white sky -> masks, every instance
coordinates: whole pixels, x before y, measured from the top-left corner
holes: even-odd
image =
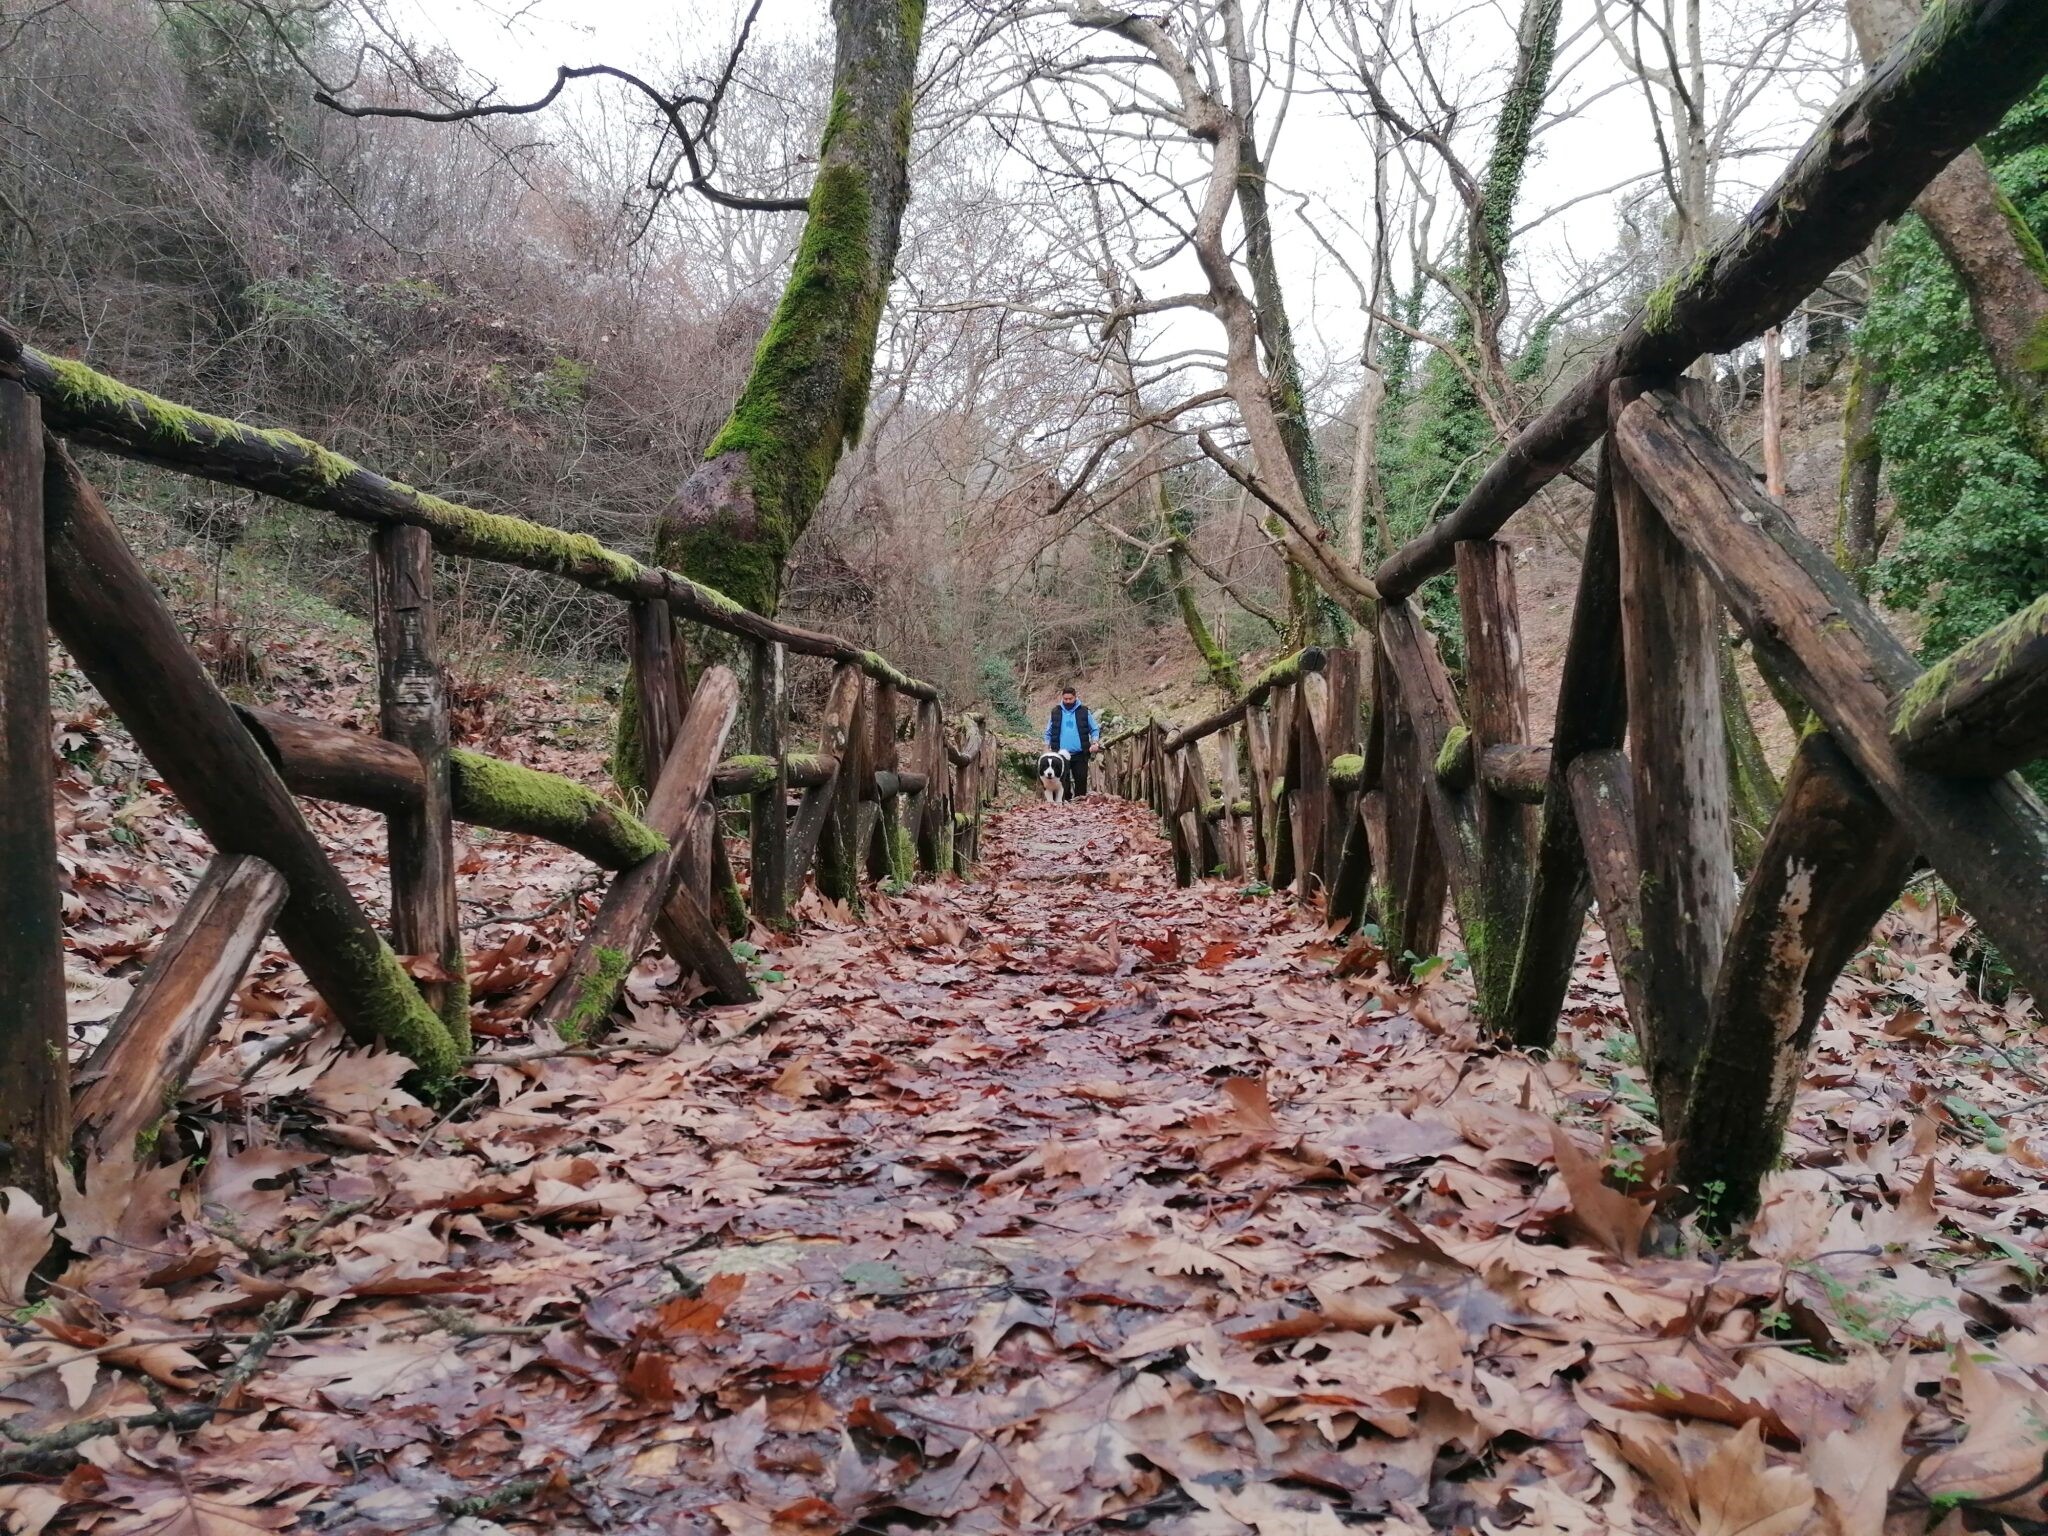
[[[440,44],[500,86],[501,100],[531,99],[551,85],[557,64],[608,62],[628,67],[658,65],[686,56],[699,60],[731,39],[740,11],[736,0],[678,4],[676,0],[394,0],[393,18],[422,42]],[[1616,89],[1623,72],[1589,27],[1593,0],[1566,0],[1560,70],[1568,70],[1549,101],[1551,112],[1590,103],[1541,137],[1521,198],[1519,220],[1585,198],[1521,244],[1518,252],[1545,298],[1555,297],[1568,268],[1595,259],[1615,243],[1617,197],[1592,195],[1656,164],[1643,95],[1633,84]],[[1363,136],[1334,103],[1309,93],[1294,101],[1270,170],[1277,186],[1322,197],[1360,218],[1369,163]],[[1282,249],[1291,310],[1308,346],[1332,360],[1354,357],[1362,323],[1353,286],[1304,231],[1282,222]],[[1758,104],[1753,132],[1776,151],[1743,159],[1723,169],[1722,199],[1745,207],[1771,179],[1826,104],[1824,99],[1799,100],[1782,89]],[[1456,36],[1470,41],[1452,53],[1452,73],[1472,77],[1506,62],[1520,0],[1425,0],[1434,5],[1462,4]],[[830,26],[826,0],[766,0],[753,35],[764,43],[823,34]],[[1735,25],[1774,0],[1707,0],[1709,16]],[[1803,42],[1821,56],[1847,50],[1842,28],[1833,23]],[[1149,292],[1200,287],[1194,275],[1168,272],[1148,276]],[[1174,331],[1211,324],[1193,317],[1169,323]]]

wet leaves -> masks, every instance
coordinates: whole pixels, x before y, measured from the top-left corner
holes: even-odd
[[[481,1024],[495,1054],[455,1100],[419,1103],[395,1057],[344,1048],[281,955],[264,960],[155,1159],[88,1165],[53,1213],[12,1194],[0,1204],[0,1457],[101,1420],[133,1420],[0,1486],[9,1531],[180,1532],[617,1529],[744,1533],[1130,1530],[1221,1536],[1359,1531],[1867,1533],[1921,1527],[1931,1505],[1970,1521],[2040,1520],[2048,1417],[2041,1134],[2031,1014],[1980,1003],[1954,977],[1939,911],[1913,908],[1835,989],[1786,1153],[1753,1229],[1718,1248],[1661,1191],[1661,1158],[1604,946],[1590,933],[1557,1050],[1544,1060],[1499,1051],[1479,1036],[1460,966],[1398,988],[1372,945],[1338,945],[1290,903],[1215,884],[1181,892],[1144,811],[1097,801],[1003,812],[988,831],[986,880],[875,896],[865,925],[807,895],[797,939],[754,936],[781,980],[757,1009],[702,1010],[659,955],[639,967],[611,1049],[571,1056],[525,1033],[578,908],[576,861],[506,839],[475,839],[467,890],[496,903],[471,946]],[[124,820],[81,788],[67,830],[82,973],[129,975],[176,901],[147,873],[204,858],[147,805]],[[315,812],[367,896],[382,880],[374,825]],[[60,1231],[73,1248],[48,1298],[24,1308],[30,1272]],[[268,1306],[296,1308],[253,1365]],[[162,1417],[220,1394],[220,1412],[173,1426]],[[144,859],[113,830],[157,838]]]

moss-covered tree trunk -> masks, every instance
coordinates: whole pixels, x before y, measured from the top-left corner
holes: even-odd
[[[1927,186],[1913,205],[1957,275],[2001,387],[2034,455],[2048,464],[2048,259],[2032,229],[1998,184],[1982,152],[1973,148],[1960,155]],[[1849,0],[1849,17],[1865,62],[1872,66],[1918,27],[1923,9],[1920,0]]]
[[[876,336],[897,250],[908,185],[907,165],[917,57],[923,22],[922,0],[833,0],[837,41],[833,94],[805,225],[790,277],[740,398],[697,469],[656,524],[657,561],[707,583],[760,614],[776,612],[786,557],[818,508],[842,450],[858,439],[867,406]]]
[[[1839,487],[1835,560],[1854,578],[1860,591],[1868,592],[1869,572],[1879,553],[1878,507],[1882,473],[1882,451],[1877,435],[1877,420],[1889,392],[1888,380],[1860,347],[1853,356],[1843,419],[1843,437]]]
[[[836,46],[832,97],[804,228],[789,278],[739,399],[700,464],[656,522],[655,562],[703,582],[760,615],[774,615],[780,603],[784,564],[818,508],[842,452],[859,438],[868,402],[875,345],[908,195],[908,155],[924,0],[833,0]],[[634,687],[627,687],[619,714],[612,758],[614,777],[631,800],[642,791]]]

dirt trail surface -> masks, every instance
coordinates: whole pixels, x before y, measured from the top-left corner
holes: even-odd
[[[1368,944],[1339,949],[1287,902],[1217,883],[1176,891],[1153,823],[1139,807],[1101,800],[1003,812],[990,828],[987,880],[876,897],[867,926],[822,921],[776,953],[766,1004],[706,1013],[647,1003],[601,1053],[498,1060],[456,1102],[422,1106],[401,1088],[402,1062],[322,1044],[264,1065],[270,1124],[221,1086],[205,1166],[96,1166],[57,1217],[15,1201],[0,1219],[0,1296],[18,1299],[55,1223],[77,1253],[54,1293],[0,1333],[0,1511],[7,1529],[233,1535],[272,1531],[999,1532],[1334,1533],[1357,1530],[1816,1532],[1920,1529],[1946,1505],[2041,1516],[2040,1158],[2019,1105],[2032,1057],[1927,954],[1841,985],[1764,1219],[1719,1249],[1652,1209],[1659,1163],[1603,953],[1589,946],[1560,1051],[1548,1062],[1496,1052],[1476,1039],[1457,963],[1396,989]],[[1986,1081],[1955,1108],[1965,1032],[2023,1067],[2009,1104]]]

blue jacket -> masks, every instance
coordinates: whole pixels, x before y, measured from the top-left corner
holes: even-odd
[[[1078,702],[1074,708],[1075,724],[1083,753],[1089,751],[1095,743],[1098,734],[1087,705]],[[1061,733],[1063,705],[1056,702],[1052,708],[1045,734],[1046,745],[1053,750],[1061,749]]]

